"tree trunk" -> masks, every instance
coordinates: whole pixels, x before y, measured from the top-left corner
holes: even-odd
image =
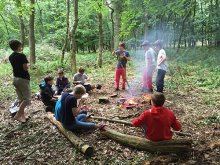
[[[178,52],[181,44],[182,36],[184,31],[185,25],[185,23],[191,12],[190,10],[185,16],[182,22],[181,28],[182,26],[180,34],[177,48],[178,48],[177,51]]]
[[[112,30],[111,38],[110,45],[110,51],[113,49],[115,49],[114,44],[114,9],[110,6],[111,5],[106,2],[106,4],[109,8],[111,11],[111,15],[109,16],[111,16]]]
[[[16,6],[18,9],[18,14],[20,26],[20,40],[22,44],[23,48],[24,47],[25,41],[25,27],[23,17],[21,10],[22,6],[21,8],[21,1],[20,0],[16,0]]]
[[[62,48],[61,60],[61,64],[63,64],[65,52],[67,47],[69,32],[69,20],[70,6],[70,0],[66,0],[67,13],[66,14],[66,32],[64,42],[64,44]]]
[[[121,8],[121,3],[122,5],[121,1],[117,0],[113,0],[112,3],[114,11],[114,15],[113,13],[114,19],[114,49],[116,49],[118,47],[119,41],[120,40],[119,37],[120,28],[121,24],[120,20]]]
[[[50,121],[51,123],[55,125],[66,138],[80,151],[87,156],[92,156],[93,154],[93,149],[94,151],[93,147],[90,146],[86,144],[80,139],[72,132],[67,130],[63,127],[61,123],[54,118],[53,114],[49,113],[47,116],[47,117]]]
[[[31,4],[31,12],[29,22],[29,41],[30,57],[30,63],[31,65],[35,64],[36,60],[35,53],[35,26],[34,28],[35,24],[35,0],[30,0]]]
[[[190,152],[192,150],[191,145],[191,140],[187,139],[176,139],[161,141],[157,142],[153,142],[148,140],[144,138],[139,137],[125,134],[123,134],[115,130],[111,129],[107,127],[104,127],[101,132],[104,135],[116,141],[117,142],[130,147],[133,148],[140,150],[144,150],[153,153],[174,153],[181,154]]]
[[[98,55],[97,64],[101,69],[103,61],[102,57],[103,49],[104,36],[103,35],[102,23],[103,21],[102,14],[100,11],[98,14],[99,28],[99,50]]]
[[[74,21],[73,26],[71,32],[71,68],[74,73],[78,72],[77,71],[76,62],[76,53],[77,49],[76,40],[76,31],[78,24],[78,0],[73,0],[74,10]]]

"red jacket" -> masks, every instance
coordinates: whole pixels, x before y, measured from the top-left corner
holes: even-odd
[[[148,110],[147,110],[140,116],[132,121],[132,124],[136,127],[140,127],[144,125],[146,126],[146,138],[153,141],[159,141],[172,139],[172,135],[173,135],[171,131],[171,126],[174,130],[178,131],[181,130],[181,125],[177,119],[176,118],[173,112],[168,109],[164,107],[153,107],[152,105],[152,109]]]

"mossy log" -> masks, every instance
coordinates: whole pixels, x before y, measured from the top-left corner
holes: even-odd
[[[111,129],[106,126],[101,130],[101,132],[102,134],[115,141],[119,143],[135,149],[147,151],[153,153],[166,153],[164,154],[170,153],[174,153],[178,154],[187,153],[191,151],[192,150],[191,145],[192,141],[188,139],[176,139],[168,140],[157,142],[153,142],[148,140],[144,138],[139,137],[125,134],[123,134],[115,130]]]
[[[73,145],[80,151],[84,154],[89,157],[93,155],[94,150],[93,147],[92,147],[88,145],[78,137],[71,131],[65,129],[60,122],[55,119],[53,114],[52,113],[48,113],[47,116],[48,120],[49,119],[51,123],[55,125],[59,130]]]

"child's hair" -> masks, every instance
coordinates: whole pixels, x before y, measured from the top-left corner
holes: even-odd
[[[9,43],[10,48],[14,51],[18,50],[18,48],[23,44],[18,40],[10,40]]]
[[[49,75],[45,77],[44,80],[46,83],[54,79],[55,78],[51,76]]]
[[[63,69],[59,69],[57,73],[60,74],[64,74],[64,73]]]
[[[163,46],[163,41],[162,40],[158,40],[154,42],[154,46],[156,46],[160,48],[164,47]]]
[[[155,92],[152,96],[152,101],[155,107],[159,107],[163,106],[164,103],[166,99],[163,93],[157,92]]]
[[[85,71],[86,70],[82,67],[80,67],[78,71],[81,73],[84,73]]]
[[[82,95],[86,93],[86,90],[84,86],[80,85],[76,85],[74,88],[74,94],[82,94]]]
[[[120,44],[119,42],[119,47],[123,47],[125,50],[125,43],[121,42]]]

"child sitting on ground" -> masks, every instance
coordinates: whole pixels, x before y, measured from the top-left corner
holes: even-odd
[[[57,98],[56,96],[55,98],[55,93],[52,88],[52,86],[54,83],[53,79],[55,79],[51,76],[47,76],[44,78],[44,82],[39,85],[40,89],[40,93],[42,101],[46,107],[46,112],[53,112],[56,104]]]
[[[79,113],[81,112],[81,108],[86,99],[81,97],[85,94],[86,94],[86,88],[81,85],[76,85],[72,93],[64,92],[61,97],[61,99],[59,105],[57,103],[55,116],[57,120],[61,122],[65,128],[70,130],[74,132],[87,131],[93,129],[100,127],[95,124],[96,123],[87,122],[87,115],[83,113]],[[78,107],[77,104],[77,100],[80,99]]]
[[[161,93],[157,92],[152,95],[152,99],[151,101],[152,107],[150,110],[146,110],[142,115],[132,121],[132,124],[136,127],[141,127],[145,130],[146,138],[152,141],[159,141],[172,139],[172,134],[173,136],[171,129],[172,128],[177,131],[181,130],[181,125],[177,119],[172,111],[164,107],[163,106],[163,105],[165,101],[165,96]]]
[[[76,84],[80,84],[84,86],[86,90],[86,92],[90,92],[92,90],[96,88],[97,89],[101,89],[102,86],[98,84],[97,85],[93,85],[89,83],[86,82],[89,80],[89,79],[87,75],[85,73],[85,69],[81,67],[80,67],[78,71],[79,72],[75,74],[73,78],[73,84],[78,85]]]
[[[58,72],[58,77],[56,81],[56,91],[57,89],[56,93],[57,95],[61,95],[61,94],[63,91],[64,90],[67,88],[70,88],[70,84],[68,78],[64,76],[64,71],[61,69],[59,69]]]

